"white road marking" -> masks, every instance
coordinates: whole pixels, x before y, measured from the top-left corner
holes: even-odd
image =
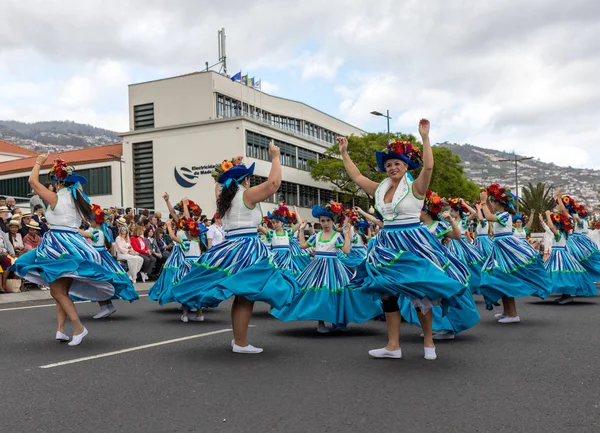
[[[17,310],[30,309],[48,307],[53,307],[57,304],[53,303],[52,303],[50,304],[39,305],[20,307],[16,307],[10,308],[0,309],[0,312],[5,311],[12,311]],[[91,303],[91,301],[75,301],[74,304],[89,303]],[[140,294],[139,297],[146,297],[149,295],[147,294]],[[48,300],[51,301],[51,299]]]
[[[118,355],[131,352],[179,342],[194,339],[201,338],[232,331],[232,329],[222,329],[220,330],[214,331],[164,341],[144,345],[116,351],[80,358],[44,365],[40,366],[39,368],[45,369],[58,367],[71,364],[97,359],[107,357]]]

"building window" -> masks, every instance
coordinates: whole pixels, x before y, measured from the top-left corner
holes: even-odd
[[[153,152],[153,143],[151,142],[133,143],[133,163],[134,185],[134,207],[139,208],[154,209],[154,187]]]
[[[296,168],[296,146],[283,142],[276,140],[275,143],[280,148],[281,154],[281,161],[282,165]]]
[[[285,202],[288,206],[298,205],[298,185],[293,183],[283,181],[277,193],[278,202]]]
[[[147,104],[137,105],[133,107],[134,115],[134,129],[154,128],[154,103],[149,103]]]
[[[311,208],[315,205],[319,203],[319,198],[318,194],[319,192],[318,188],[310,187],[309,186],[299,185],[299,206],[307,208]]]
[[[298,148],[298,169],[306,171],[311,171],[308,162],[310,160],[318,161],[318,153],[316,152],[301,148]]]
[[[251,131],[246,131],[247,144],[246,151],[246,155],[249,157],[262,160],[269,161],[271,160],[270,156],[268,152],[268,148],[270,140],[268,137],[255,133]]]
[[[337,201],[338,198],[336,193],[332,191],[323,189],[319,189],[319,198],[320,204],[321,206],[325,206],[332,200]]]
[[[225,117],[225,97],[217,94],[216,98],[217,104],[217,117]]]

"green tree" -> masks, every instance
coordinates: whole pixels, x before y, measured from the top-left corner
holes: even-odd
[[[538,183],[534,185],[528,182],[527,186],[523,187],[519,201],[519,211],[524,215],[530,216],[532,209],[535,209],[536,213],[531,229],[534,232],[541,232],[543,229],[539,221],[539,217],[537,216],[540,212],[543,216],[547,210],[552,210],[556,205],[552,190],[552,186],[548,186],[544,183]]]
[[[435,164],[430,189],[437,192],[442,196],[449,197],[453,195],[462,197],[470,201],[476,200],[479,194],[479,187],[465,177],[461,164],[461,159],[449,149],[434,145],[433,150]],[[372,180],[379,182],[385,178],[385,173],[380,172],[375,157],[375,152],[384,148],[387,143],[387,133],[368,133],[361,137],[352,136],[348,138],[348,150],[351,157],[363,175]],[[348,177],[341,160],[338,145],[336,144],[330,147],[319,161],[310,161],[311,175],[314,180],[328,182],[334,185],[338,191],[348,196],[358,196],[360,190]],[[414,135],[397,133],[391,135],[394,140],[408,141],[422,148]],[[419,169],[410,173],[416,178],[419,173]]]

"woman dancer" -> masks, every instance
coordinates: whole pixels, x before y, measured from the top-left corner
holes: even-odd
[[[423,118],[419,123],[419,132],[423,141],[423,155],[409,142],[390,143],[384,151],[376,153],[379,169],[387,174],[387,178],[379,184],[363,176],[350,158],[347,138],[338,137],[339,147],[346,171],[351,179],[368,194],[375,197],[376,208],[384,219],[385,225],[376,237],[365,262],[364,272],[356,282],[358,286],[378,297],[382,297],[388,333],[388,344],[383,348],[369,351],[370,356],[380,358],[401,358],[400,337],[400,316],[398,298],[402,294],[414,301],[424,333],[424,354],[426,359],[433,360],[437,357],[432,337],[432,303],[441,299],[444,307],[450,305],[459,306],[454,296],[461,294],[467,289],[467,285],[450,277],[448,271],[452,269],[459,273],[450,262],[441,246],[419,220],[424,198],[430,182],[434,164],[433,155],[429,139],[430,122]],[[406,171],[416,169],[424,164],[417,179],[412,181]]]
[[[514,211],[512,194],[497,184],[492,184],[487,190],[483,190],[480,194],[481,202],[485,204],[483,208],[486,220],[494,223],[494,236],[492,250],[483,265],[481,283],[481,290],[486,302],[486,308],[491,311],[501,298],[504,312],[495,315],[499,323],[507,324],[520,322],[514,298],[534,295],[544,300],[549,294],[551,289],[551,282],[539,252],[534,249],[526,242],[522,242],[513,235],[512,218]]]
[[[93,247],[99,252],[104,266],[116,274],[120,275],[124,278],[128,278],[126,273],[109,252],[112,247],[112,234],[105,222],[105,214],[102,208],[96,204],[91,205],[94,218],[90,223],[90,227],[87,231],[79,230],[79,233],[85,238],[90,239]],[[127,301],[132,302],[139,299],[139,295],[131,283],[123,288],[123,290],[116,292],[112,299],[123,299]],[[100,319],[110,316],[116,312],[116,308],[113,304],[111,299],[103,301],[99,301],[100,310],[97,314],[93,316],[93,319]],[[79,299],[72,296],[72,300],[81,300]]]
[[[461,198],[454,197],[449,200],[451,217],[456,221],[462,236],[458,239],[452,239],[448,244],[448,250],[452,253],[464,264],[468,267],[470,274],[469,285],[473,293],[479,294],[479,287],[481,279],[481,268],[482,264],[485,259],[479,252],[474,245],[466,240],[465,235],[470,221],[476,217],[477,212],[472,208]],[[469,215],[465,214],[469,211]]]
[[[535,209],[531,209],[531,212],[527,224],[525,224],[523,215],[518,213],[514,215],[513,220],[514,227],[513,232],[514,236],[523,241],[527,242],[527,239],[530,235],[530,231],[533,221],[535,214]]]
[[[221,166],[222,170],[218,177],[218,182],[221,186],[217,190],[217,213],[222,216],[226,237],[225,242],[208,250],[190,272],[172,288],[175,299],[182,304],[198,308],[207,307],[216,307],[223,301],[235,295],[231,313],[233,332],[232,350],[236,353],[249,354],[261,353],[263,349],[252,346],[247,341],[248,327],[255,301],[263,301],[276,308],[280,308],[292,302],[297,285],[290,275],[271,264],[269,250],[257,237],[257,228],[263,218],[260,203],[276,193],[281,183],[280,149],[271,142],[269,146],[269,153],[271,157],[271,169],[267,181],[259,185],[250,187],[250,178],[254,171],[254,164],[247,168],[244,164]]]
[[[325,326],[325,322],[330,322],[336,330],[347,331],[347,323],[363,323],[381,314],[381,307],[359,290],[352,289],[347,287],[355,273],[347,268],[338,257],[338,251],[348,254],[351,249],[351,237],[349,224],[345,226],[343,236],[335,230],[334,223],[343,226],[345,215],[343,206],[335,201],[323,208],[317,205],[313,207],[312,214],[314,218],[318,218],[322,228],[321,232],[313,234],[307,242],[303,236],[299,237],[301,248],[306,249],[310,247],[315,248],[315,257],[307,268],[298,276],[297,280],[301,291],[292,304],[281,309],[275,309],[270,313],[281,321],[293,321],[318,320],[317,332],[324,334],[331,331]]]
[[[114,294],[131,288],[131,282],[125,277],[106,267],[99,252],[90,245],[78,232],[82,219],[94,221],[89,201],[80,186],[88,182],[84,177],[73,173],[73,169],[61,160],[57,160],[49,173],[49,177],[57,183],[57,192],[52,192],[39,182],[39,171],[48,158],[47,154],[38,156],[29,179],[33,191],[49,204],[45,217],[52,228],[46,233],[37,249],[29,252],[20,257],[11,268],[20,277],[41,285],[49,285],[51,295],[56,302],[57,324],[56,340],[68,342],[69,338],[64,332],[64,326],[67,316],[74,325],[74,334],[68,345],[73,346],[79,345],[88,332],[80,320],[75,307],[69,295],[95,301],[103,301],[112,298]]]
[[[576,260],[584,267],[593,281],[600,281],[600,251],[596,243],[588,236],[589,224],[587,218],[588,214],[584,206],[577,204],[573,199],[568,196],[563,197],[560,191],[557,191],[556,198],[559,208],[563,212],[571,215],[575,221],[574,231],[568,238],[567,243],[567,247]]]
[[[272,255],[271,259],[271,263],[281,269],[288,271],[294,276],[299,274],[301,270],[292,259],[290,244],[294,233],[299,229],[302,221],[295,206],[293,214],[283,202],[273,213],[267,213],[267,217],[271,223],[272,229],[266,229],[260,225],[258,228],[259,232],[266,236],[270,241]],[[290,230],[283,227],[290,225],[295,222]]]
[[[478,250],[482,256],[482,257],[487,258],[491,252],[493,231],[493,226],[487,222],[484,216],[482,206],[480,202],[476,202],[475,205],[478,222],[477,224],[476,233],[477,235],[475,239],[474,245]]]
[[[369,222],[359,219],[358,214],[355,210],[348,210],[347,214],[350,227],[350,233],[352,237],[350,253],[346,255],[340,252],[340,259],[344,265],[351,269],[355,269],[366,259],[367,253],[367,245],[372,236]]]
[[[471,291],[467,290],[457,298],[461,308],[449,307],[445,317],[440,305],[434,305],[432,309],[433,319],[433,339],[454,339],[455,335],[476,325],[480,319]],[[428,190],[425,198],[420,220],[426,225],[428,229],[440,242],[445,238],[453,240],[461,239],[462,235],[461,230],[456,224],[456,220],[447,213],[443,214],[445,221],[441,219],[440,214],[446,203],[438,194]],[[409,323],[421,327],[416,310],[407,297],[401,296],[400,301],[402,317]],[[469,269],[451,252],[447,251],[448,257],[461,274],[454,277],[466,283],[470,277]]]
[[[552,284],[552,294],[562,294],[561,298],[558,299],[557,304],[564,305],[573,302],[573,296],[585,297],[590,296],[596,296],[598,292],[592,280],[586,271],[569,251],[566,247],[569,234],[573,228],[571,220],[566,212],[554,213],[548,210],[546,213],[546,224],[554,235],[552,250],[549,258],[545,263],[546,270],[550,273]]]

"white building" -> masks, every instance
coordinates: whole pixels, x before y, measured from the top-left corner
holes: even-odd
[[[130,131],[119,134],[123,137],[124,180],[126,184],[124,202],[137,208],[164,209],[163,193],[169,192],[174,203],[185,195],[199,204],[207,215],[212,215],[215,209],[214,182],[210,174],[215,164],[239,155],[243,156],[246,164],[257,163],[253,183],[264,181],[270,170],[268,144],[272,139],[281,149],[284,180],[277,195],[263,205],[263,211],[272,210],[277,202],[284,201],[289,205],[297,205],[305,218],[309,216],[308,209],[318,203],[327,203],[333,196],[331,185],[314,181],[309,174],[308,161],[315,160],[333,144],[337,135],[362,135],[364,131],[302,103],[266,94],[214,72],[199,72],[186,75],[137,84],[129,85],[129,109]]]

